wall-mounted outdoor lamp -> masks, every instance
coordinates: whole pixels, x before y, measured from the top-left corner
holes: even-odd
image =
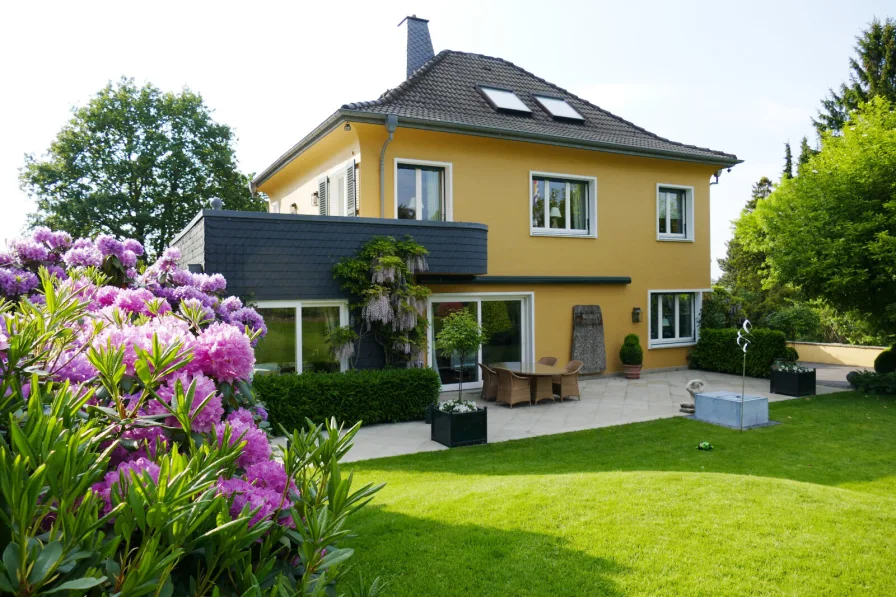
[[[352,130],[351,127],[350,123],[345,123],[344,128],[343,126],[344,131],[348,132]]]
[[[635,323],[640,323],[642,319],[642,311],[640,307],[634,307],[632,311],[632,322]]]

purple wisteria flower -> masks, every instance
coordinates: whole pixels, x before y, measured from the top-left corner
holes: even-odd
[[[230,296],[221,301],[219,308],[219,311],[223,314],[227,314],[232,313],[242,308],[243,308],[243,303],[238,297],[234,296]]]
[[[192,375],[185,373],[181,373],[168,379],[164,385],[158,389],[157,394],[169,404],[175,395],[176,383],[180,380],[184,393],[188,391],[191,382],[195,381],[196,385],[194,393],[193,406],[191,413],[196,415],[192,423],[192,431],[207,433],[212,431],[213,426],[220,423],[224,413],[222,398],[218,392],[214,380],[200,373]],[[197,414],[198,406],[210,395],[214,395]],[[170,417],[165,422],[172,427],[177,425],[176,419]]]
[[[12,254],[5,252],[0,252],[0,267],[4,267],[12,265],[14,262],[14,258]]]
[[[253,346],[257,344],[258,340],[264,337],[267,333],[267,328],[261,315],[251,308],[243,307],[231,313],[227,316],[227,320],[232,324],[237,326],[241,329],[248,327],[253,332],[257,331],[261,332],[254,342]]]
[[[32,232],[32,239],[39,243],[49,244],[53,238],[55,233],[47,227],[43,226],[39,226],[34,228]]]

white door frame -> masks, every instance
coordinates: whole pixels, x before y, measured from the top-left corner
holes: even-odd
[[[476,302],[476,309],[477,321],[481,322],[481,302],[492,300],[521,300],[521,330],[522,358],[524,362],[535,363],[535,299],[534,292],[528,292],[506,292],[454,293],[434,294],[430,295],[427,305],[427,313],[430,324],[427,328],[427,359],[431,368],[436,369],[434,332],[433,327],[433,303],[452,302]],[[478,368],[475,371],[476,381],[464,383],[464,387],[476,388],[482,386]],[[458,384],[442,384],[442,391],[458,390]],[[476,356],[477,362],[481,362],[482,352],[481,346]]]

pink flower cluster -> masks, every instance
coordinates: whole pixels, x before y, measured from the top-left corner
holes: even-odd
[[[231,513],[238,514],[246,504],[258,510],[252,522],[269,518],[276,510],[287,511],[297,492],[280,464],[273,461],[265,426],[267,412],[250,397],[243,397],[238,383],[250,380],[255,362],[253,343],[267,332],[262,316],[235,297],[223,297],[227,282],[222,275],[192,273],[178,268],[179,250],[169,249],[139,276],[135,268],[144,251],[140,242],[102,235],[95,239],[73,239],[68,234],[37,227],[30,236],[10,242],[8,252],[0,252],[0,294],[14,300],[25,297],[36,303],[43,302],[37,271],[44,266],[61,280],[59,285],[73,289],[88,305],[87,317],[72,326],[73,343],[54,362],[49,378],[86,389],[95,384],[98,373],[88,357],[90,350],[123,349],[123,361],[130,383],[125,403],[147,419],[145,425],[119,428],[121,443],[114,451],[104,480],[93,487],[105,500],[107,512],[111,509],[114,495],[124,496],[132,474],[147,472],[156,481],[159,474],[158,458],[174,443],[183,441],[176,418],[167,415],[179,382],[185,392],[194,383],[191,432],[207,434],[222,443],[225,430],[229,430],[231,444],[244,441],[233,476],[219,480],[220,491],[233,499]],[[162,380],[153,397],[145,398],[136,375],[137,348],[151,352],[154,339],[167,348],[179,342],[181,355],[188,363]],[[115,285],[96,286],[76,273],[76,268],[111,264],[124,276],[115,279]],[[8,347],[6,329],[0,316],[0,368]],[[224,396],[237,396],[246,407],[234,409],[232,398],[225,401]],[[205,315],[200,321],[186,315],[198,311]],[[91,404],[110,405],[102,399],[91,398]]]

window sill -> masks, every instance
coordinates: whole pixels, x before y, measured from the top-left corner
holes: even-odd
[[[597,238],[597,234],[589,232],[583,232],[563,231],[530,229],[530,236],[556,237],[565,238],[589,238],[593,239]]]
[[[694,239],[692,238],[671,236],[658,236],[656,241],[663,242],[688,242],[693,243]]]
[[[688,341],[676,342],[660,343],[656,343],[648,342],[648,350],[670,348],[692,347],[697,345],[697,342],[693,340],[686,340]]]

